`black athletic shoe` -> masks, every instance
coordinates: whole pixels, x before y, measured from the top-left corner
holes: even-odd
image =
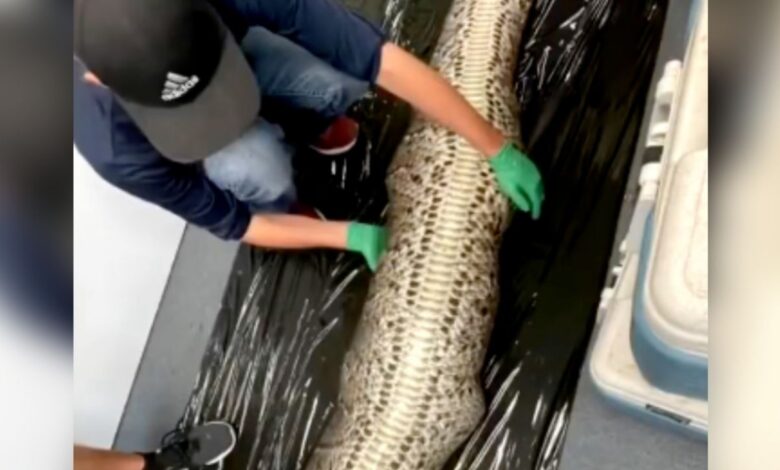
[[[179,470],[194,469],[216,464],[225,459],[233,449],[237,440],[235,431],[230,424],[223,422],[211,422],[186,430],[175,430],[170,432],[163,437],[160,450],[146,456],[146,470]]]

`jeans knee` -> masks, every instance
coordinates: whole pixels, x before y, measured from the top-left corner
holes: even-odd
[[[295,192],[291,162],[292,148],[284,142],[281,129],[264,122],[254,126],[236,141],[205,160],[203,167],[208,178],[222,189],[230,192],[237,198],[248,204],[256,211],[269,211],[284,210],[295,198]]]
[[[291,175],[283,175],[282,177],[270,178],[265,175],[256,174],[252,175],[248,174],[245,179],[235,181],[236,189],[231,190],[237,198],[249,205],[251,210],[256,213],[265,212],[285,212],[296,199],[296,192]]]
[[[325,117],[333,117],[342,114],[368,91],[369,84],[359,80],[337,70],[299,45],[262,27],[254,27],[249,29],[241,45],[245,55],[255,73],[255,77],[265,97],[273,98],[292,108],[301,108],[321,114]]]
[[[319,91],[321,102],[320,111],[324,116],[335,117],[344,114],[350,106],[359,100],[367,91],[368,87],[361,82],[342,75],[339,71],[331,75],[329,80],[322,80]]]

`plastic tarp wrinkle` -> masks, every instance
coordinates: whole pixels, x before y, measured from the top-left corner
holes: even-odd
[[[501,302],[482,377],[490,407],[483,421],[447,467],[453,469],[556,469],[566,433],[570,408],[607,269],[616,224],[636,143],[666,11],[664,0],[537,0],[526,27],[517,74],[517,95],[521,103],[524,143],[544,173],[548,195],[540,222],[533,223],[521,214],[514,218],[501,252]],[[233,422],[241,432],[237,448],[223,467],[229,469],[296,469],[303,465],[331,413],[338,389],[340,367],[362,307],[370,277],[358,257],[336,252],[278,253],[240,248],[214,332],[181,425],[220,418]],[[383,175],[409,121],[409,107],[377,92],[354,109],[364,129],[360,145],[349,155],[335,160],[301,153],[295,159],[301,197],[312,202],[330,217],[380,221],[386,202]],[[346,0],[348,5],[386,28],[392,38],[426,60],[431,54],[451,1],[447,0]]]

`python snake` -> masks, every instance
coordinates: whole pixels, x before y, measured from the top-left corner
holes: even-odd
[[[342,372],[340,394],[335,412],[307,466],[309,470],[440,469],[471,433],[483,416],[485,405],[479,376],[498,304],[497,260],[502,234],[510,219],[509,201],[500,193],[486,158],[461,137],[417,115],[390,165],[387,182],[390,205],[388,215],[389,247],[372,282],[364,310]],[[484,117],[509,138],[518,139],[518,108],[513,92],[513,75],[521,34],[532,0],[454,0],[432,59],[432,66],[448,79]]]

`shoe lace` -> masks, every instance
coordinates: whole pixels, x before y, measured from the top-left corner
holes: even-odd
[[[165,434],[161,440],[161,449],[163,452],[168,451],[176,456],[180,466],[187,468],[191,466],[191,460],[188,451],[193,443],[188,438],[188,431],[180,429],[175,429]]]

